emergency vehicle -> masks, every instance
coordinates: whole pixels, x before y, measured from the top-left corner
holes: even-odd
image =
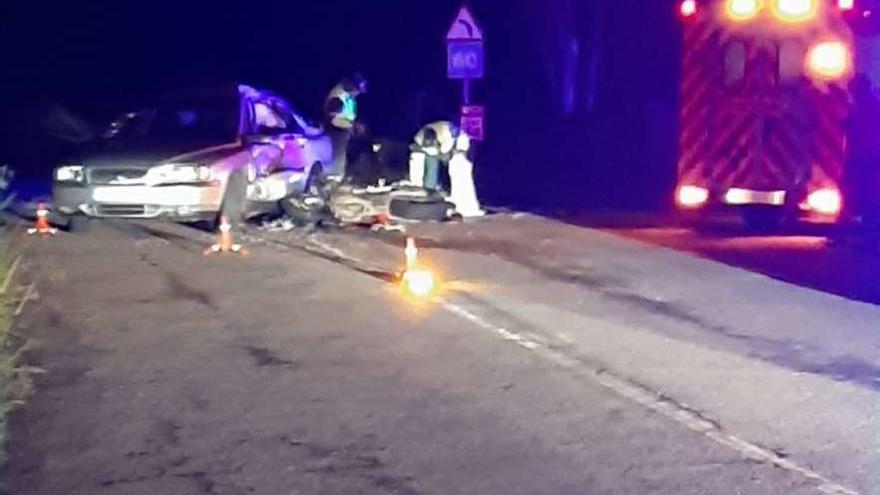
[[[877,0],[681,0],[679,7],[683,30],[683,51],[680,127],[680,148],[676,202],[680,210],[704,213],[725,208],[737,208],[748,225],[766,227],[792,217],[828,223],[838,221],[846,200],[842,182],[846,160],[846,129],[852,101],[847,88],[854,77],[868,77],[875,87],[880,79],[880,47],[876,35],[880,12]]]

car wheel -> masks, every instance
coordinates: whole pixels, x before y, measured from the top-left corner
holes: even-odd
[[[306,195],[321,196],[322,190],[326,184],[326,179],[324,175],[324,170],[322,162],[316,162],[310,167],[308,176],[306,179],[304,187],[304,191]]]
[[[449,217],[450,211],[454,210],[454,205],[444,200],[393,198],[390,203],[389,208],[390,216],[401,219],[421,221],[441,221],[445,220]]]
[[[231,226],[238,227],[244,219],[245,215],[245,211],[247,188],[247,180],[244,171],[237,171],[230,174],[227,185],[218,220],[225,216]]]

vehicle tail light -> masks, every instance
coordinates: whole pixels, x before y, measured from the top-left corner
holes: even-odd
[[[680,14],[684,17],[691,17],[697,13],[697,4],[696,0],[682,0],[680,7]]]
[[[809,51],[807,58],[807,66],[811,74],[815,77],[828,80],[840,79],[847,74],[850,68],[850,60],[851,54],[847,44],[841,41],[824,41],[813,46]]]
[[[774,12],[777,18],[785,22],[803,22],[815,18],[819,5],[818,0],[775,0],[774,7]]]
[[[842,208],[842,197],[838,190],[831,188],[823,188],[810,193],[807,199],[807,206],[813,211],[825,215],[836,215],[840,213]]]
[[[855,5],[855,0],[838,0],[838,8],[841,10],[846,11],[850,11],[854,9]]]
[[[676,194],[677,204],[683,208],[697,208],[702,206],[708,201],[709,193],[707,189],[698,186],[688,185],[682,185],[678,190]]]
[[[729,18],[735,21],[746,21],[756,17],[760,9],[760,4],[758,0],[727,0],[726,5],[726,13]]]

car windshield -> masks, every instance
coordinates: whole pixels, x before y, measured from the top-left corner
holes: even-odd
[[[236,106],[228,100],[215,98],[211,99],[168,100],[153,108],[127,113],[112,123],[103,136],[108,139],[119,140],[141,140],[153,142],[220,141],[230,141],[236,138],[239,124],[239,116]]]

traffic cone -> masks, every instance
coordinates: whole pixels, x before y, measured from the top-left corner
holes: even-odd
[[[38,204],[36,211],[36,219],[33,227],[28,229],[28,234],[32,235],[36,234],[43,235],[56,235],[58,231],[50,225],[48,220],[49,210],[45,204]]]
[[[241,245],[234,243],[233,239],[232,228],[226,216],[222,216],[218,232],[218,242],[214,244],[203,253],[207,255],[218,253],[224,253],[245,254],[245,251]]]

